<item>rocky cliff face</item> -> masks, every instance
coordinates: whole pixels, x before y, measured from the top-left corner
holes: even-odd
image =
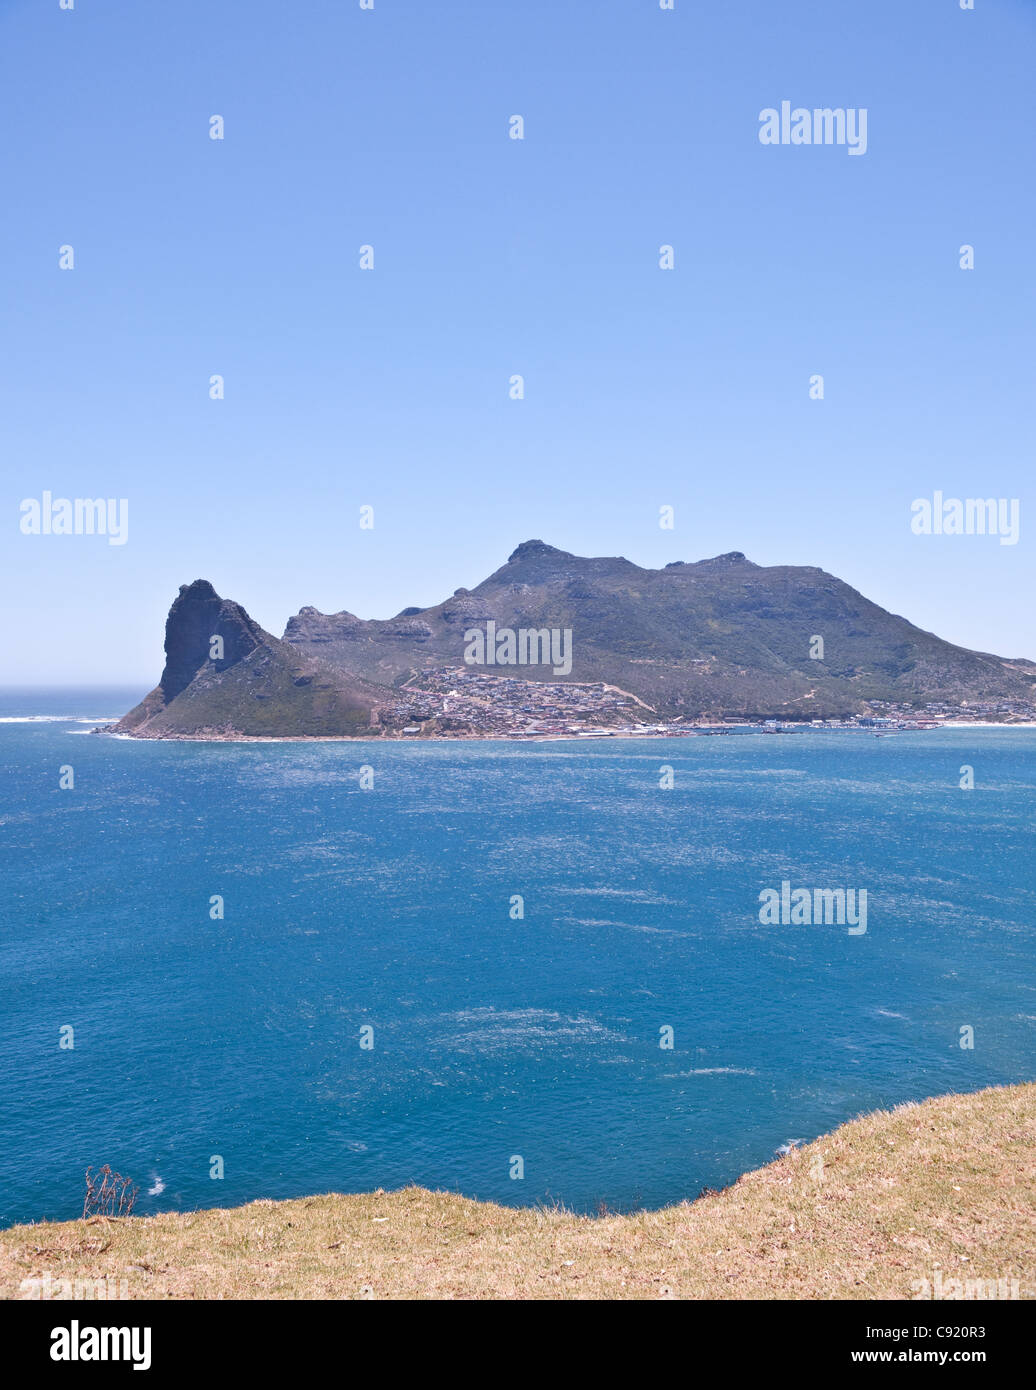
[[[219,598],[209,581],[197,580],[192,584],[182,586],[168,616],[165,641],[166,663],[159,685],[165,705],[169,704],[207,667],[218,673],[245,659],[261,645],[266,634],[237,603]],[[223,654],[219,659],[210,659],[214,638],[219,639]]]
[[[384,709],[391,724],[394,693],[339,669],[333,669],[264,631],[238,603],[222,599],[206,580],[182,586],[167,618],[165,644],[166,662],[159,684],[140,704],[113,727],[113,731],[148,737],[206,736],[213,737],[307,735],[318,736],[377,734],[384,726],[381,715]]]

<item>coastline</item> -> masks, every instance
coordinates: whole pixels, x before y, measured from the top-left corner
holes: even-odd
[[[114,732],[110,726],[99,726],[84,732],[116,740],[146,742],[246,743],[250,744],[307,743],[424,744],[435,743],[478,743],[499,742],[521,744],[556,742],[584,743],[617,740],[659,741],[700,737],[810,734],[852,734],[875,737],[889,737],[900,734],[935,733],[942,729],[1036,730],[1035,722],[945,721],[937,725],[880,729],[858,726],[813,727],[806,725],[794,725],[776,730],[754,725],[712,725],[668,731],[605,731],[588,733],[434,734],[415,736],[323,735],[172,734],[157,736]]]

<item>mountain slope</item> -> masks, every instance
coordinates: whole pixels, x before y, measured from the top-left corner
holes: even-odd
[[[221,598],[206,580],[182,586],[168,616],[165,639],[166,663],[159,685],[109,731],[146,737],[207,736],[343,735],[379,732],[381,710],[399,698],[391,691],[332,668],[301,653],[263,630],[238,604]],[[222,640],[222,656],[212,659],[213,638]]]
[[[832,575],[811,567],[759,567],[737,552],[694,563],[677,562],[659,570],[644,569],[623,558],[582,558],[535,540],[521,544],[502,567],[472,590],[458,589],[450,599],[427,609],[407,608],[394,619],[364,621],[347,612],[329,615],[304,607],[287,625],[284,638],[301,652],[389,685],[417,671],[464,664],[465,632],[493,620],[500,628],[571,629],[573,662],[568,676],[558,676],[550,666],[528,666],[505,673],[529,679],[607,682],[628,690],[666,716],[812,717],[864,713],[874,700],[921,706],[926,702],[1033,702],[1036,665],[959,648],[884,610]],[[810,658],[811,642],[823,638],[824,659]]]

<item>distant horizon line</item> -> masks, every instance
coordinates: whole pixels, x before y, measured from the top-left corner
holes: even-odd
[[[58,683],[43,680],[13,684],[0,684],[0,691],[55,690],[82,689],[120,690],[134,687],[139,684],[146,685],[153,684],[153,678],[146,677],[138,679],[120,679],[113,681],[101,681],[87,680]]]

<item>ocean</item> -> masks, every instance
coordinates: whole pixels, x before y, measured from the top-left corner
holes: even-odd
[[[0,1225],[80,1214],[86,1168],[108,1163],[139,1183],[138,1214],[415,1183],[509,1204],[563,1204],[578,1211],[649,1209],[728,1184],[793,1140],[810,1140],[860,1113],[934,1095],[1033,1079],[1036,1001],[1033,917],[1036,730],[963,729],[898,734],[834,733],[552,742],[198,744],[91,737],[91,723],[126,712],[143,691],[7,691],[0,692],[0,846],[5,894],[0,943]],[[801,888],[867,890],[866,932],[833,922],[762,924],[760,893]],[[962,766],[974,768],[974,790],[961,789]]]

